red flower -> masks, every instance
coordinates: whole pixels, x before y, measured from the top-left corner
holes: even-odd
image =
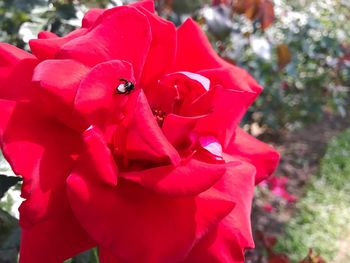
[[[248,107],[262,89],[247,72],[220,59],[196,23],[189,19],[179,28],[155,15],[153,1],[143,1],[132,5],[105,10],[94,9],[86,14],[81,28],[64,37],[58,37],[48,32],[41,32],[38,39],[29,42],[33,55],[6,44],[0,44],[0,104],[1,109],[0,130],[2,149],[15,172],[24,178],[22,195],[26,199],[20,208],[20,221],[22,229],[20,261],[24,263],[37,263],[60,262],[80,252],[95,246],[99,247],[101,262],[167,263],[172,262],[243,262],[244,248],[253,246],[250,222],[250,211],[254,185],[273,172],[279,158],[278,152],[258,141],[238,128],[238,123]]]

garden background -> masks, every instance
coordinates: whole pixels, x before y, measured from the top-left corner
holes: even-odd
[[[350,161],[350,121],[349,117],[350,55],[350,2],[346,0],[219,0],[155,0],[158,13],[178,25],[190,15],[203,27],[216,51],[225,59],[247,69],[265,89],[248,113],[241,125],[253,135],[273,145],[280,151],[282,158],[280,165],[274,176],[257,187],[252,215],[256,249],[246,252],[246,262],[266,262],[273,263],[296,262],[328,262],[345,263],[350,262]],[[39,31],[48,30],[62,36],[78,26],[83,15],[90,7],[110,7],[131,2],[116,0],[0,0],[0,40],[27,49],[28,40],[35,37]],[[18,207],[20,202],[19,191],[21,182],[14,175],[1,155],[0,173],[7,176],[0,176],[0,263],[16,263],[19,248]],[[79,255],[69,262],[97,262],[96,251],[92,250]]]

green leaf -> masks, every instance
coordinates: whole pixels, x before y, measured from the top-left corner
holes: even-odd
[[[12,176],[7,176],[0,174],[0,199],[4,197],[5,194],[9,189],[10,188],[15,185],[20,181],[21,181],[21,178]]]
[[[17,220],[6,212],[0,209],[0,263],[12,263],[17,262],[20,240],[20,230],[19,225]]]

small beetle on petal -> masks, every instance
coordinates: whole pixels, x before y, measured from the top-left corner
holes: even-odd
[[[122,78],[121,77],[120,82],[121,82],[116,89],[117,94],[126,94],[126,95],[130,94],[130,93],[135,87],[133,83],[132,82]]]

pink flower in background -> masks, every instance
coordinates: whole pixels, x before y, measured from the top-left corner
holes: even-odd
[[[99,246],[100,262],[162,263],[167,262],[244,262],[244,249],[254,246],[251,232],[250,212],[254,186],[273,172],[280,157],[274,149],[249,135],[237,126],[249,106],[262,89],[247,72],[222,60],[212,49],[208,40],[195,22],[189,19],[179,28],[155,15],[153,1],[143,1],[130,5],[107,10],[95,9],[88,12],[82,21],[82,27],[61,38],[49,32],[40,33],[39,38],[30,41],[32,55],[5,43],[0,44],[0,131],[2,151],[16,173],[24,178],[22,196],[26,199],[20,207],[21,238],[20,261],[24,263],[49,263],[61,262],[87,249]]]
[[[282,176],[276,177],[278,176],[268,179],[268,186],[270,190],[273,194],[282,198],[289,202],[295,202],[297,199],[297,197],[288,193],[287,188],[286,190],[286,185],[288,181],[288,178],[284,176]]]

